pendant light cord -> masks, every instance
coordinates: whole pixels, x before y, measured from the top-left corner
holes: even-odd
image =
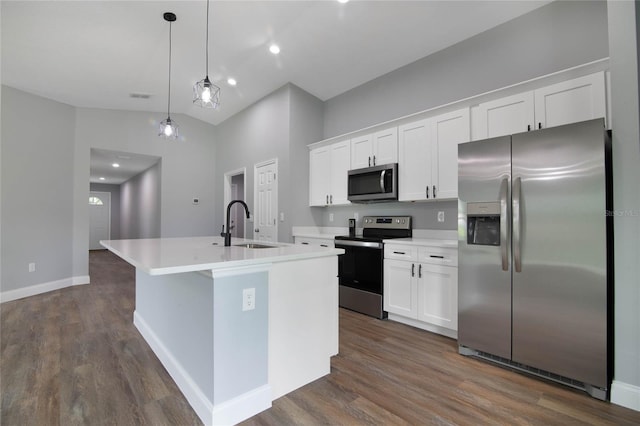
[[[206,62],[205,66],[206,72],[206,77],[208,80],[208,66],[209,58],[208,60],[209,54],[209,4],[209,0],[207,0],[207,15],[206,24],[207,22],[206,29]]]
[[[172,23],[170,20],[169,41],[169,71],[168,92],[168,119],[170,116],[170,107],[171,87],[171,61],[172,53],[171,55],[172,38],[171,33]]]

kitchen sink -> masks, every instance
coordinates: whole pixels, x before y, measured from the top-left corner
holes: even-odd
[[[276,246],[268,245],[257,243],[244,243],[240,244],[234,244],[234,246],[252,249],[261,249],[272,248],[276,248]]]

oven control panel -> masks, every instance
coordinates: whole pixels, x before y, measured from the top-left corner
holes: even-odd
[[[391,229],[411,229],[411,216],[363,216],[363,228]]]

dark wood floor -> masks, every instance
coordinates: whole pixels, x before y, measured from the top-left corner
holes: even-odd
[[[134,304],[134,271],[130,266],[109,253],[103,251],[90,254],[91,285],[75,287],[1,304],[0,372],[1,410],[0,425],[72,425],[76,424],[159,425],[189,425],[201,423],[166,372],[132,324]],[[448,425],[509,424],[544,425],[640,425],[640,413],[593,399],[578,391],[532,378],[458,355],[453,340],[396,323],[378,320],[342,310],[340,314],[340,354],[332,359],[332,374],[275,401],[272,408],[246,421],[244,425]]]

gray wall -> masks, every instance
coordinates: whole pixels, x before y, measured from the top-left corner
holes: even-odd
[[[640,112],[639,99],[638,44],[640,10],[637,2],[609,1],[609,29],[613,139],[612,148],[614,179],[614,209],[617,214],[614,218],[615,250],[615,360],[614,385],[612,391],[612,402],[620,403],[623,398],[629,407],[640,410],[640,227],[640,131],[639,124]],[[621,390],[619,383],[636,386],[635,393]]]
[[[75,146],[73,172],[74,196],[74,275],[86,275],[88,260],[88,211],[85,200],[89,189],[89,169],[91,148],[152,155],[162,158],[160,207],[161,213],[160,235],[164,237],[214,235],[214,221],[221,211],[215,207],[214,190],[216,147],[213,126],[190,117],[178,114],[172,117],[180,126],[181,139],[177,141],[168,141],[157,136],[157,123],[164,117],[159,113],[76,108]],[[113,123],[117,123],[117,132],[108,132],[104,130],[114,128]],[[192,205],[192,198],[200,198],[200,204]]]
[[[2,264],[0,290],[6,291],[72,277],[73,193],[73,156],[75,117],[74,108],[2,86],[2,161],[1,168]],[[27,265],[31,262],[36,262],[36,271],[29,274]],[[88,214],[88,190],[82,200]],[[88,229],[87,225],[86,244],[88,250]]]
[[[161,160],[153,166],[133,177],[121,185],[120,211],[121,221],[120,233],[122,239],[153,238],[157,238],[161,236]]]
[[[324,115],[324,138],[329,138],[500,88],[592,61],[608,57],[607,9],[605,1],[570,2],[562,1],[549,4],[520,17],[364,84],[325,102]],[[367,205],[353,205],[345,207],[311,208],[322,212],[321,226],[347,226],[347,219],[357,212],[360,216],[382,214],[412,215],[415,229],[446,229],[453,230],[457,228],[457,203],[449,201],[413,203],[391,203]],[[437,223],[437,211],[445,211],[445,223]],[[334,214],[334,222],[330,221],[330,214]]]
[[[606,1],[558,1],[542,7],[529,13],[371,81],[327,101],[324,112],[324,137],[328,138],[482,93],[608,56]]]
[[[216,200],[223,200],[223,176],[225,172],[245,167],[247,171],[245,182],[247,197],[246,201],[251,211],[254,211],[254,164],[274,158],[278,158],[278,196],[279,212],[284,213],[284,221],[278,222],[278,241],[292,242],[291,227],[297,224],[305,224],[313,220],[312,214],[308,208],[308,150],[306,145],[322,138],[322,102],[292,84],[287,84],[224,122],[218,126],[216,136],[218,151],[216,158]],[[253,227],[251,223],[245,231],[246,238],[253,238]],[[223,215],[220,215],[215,228],[220,229],[223,223]]]
[[[103,192],[107,192],[111,194],[110,219],[110,239],[120,239],[120,185],[95,183],[90,183],[90,191]]]

